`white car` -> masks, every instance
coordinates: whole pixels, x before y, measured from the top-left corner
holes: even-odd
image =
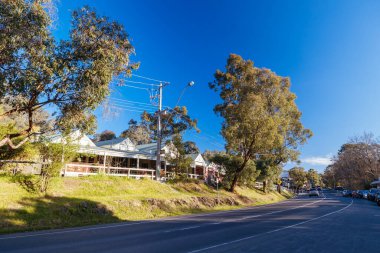
[[[319,197],[320,195],[319,191],[317,189],[313,188],[309,190],[309,197],[314,196],[315,196]]]

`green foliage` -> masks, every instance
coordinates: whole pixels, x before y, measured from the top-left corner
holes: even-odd
[[[124,138],[128,138],[136,145],[140,145],[150,143],[152,142],[152,139],[150,131],[147,126],[140,124],[138,124],[136,120],[131,119],[128,124],[129,125],[128,129],[124,130],[121,134],[120,137]]]
[[[173,135],[180,134],[185,130],[194,129],[199,132],[199,130],[197,127],[197,120],[191,118],[188,114],[187,108],[184,106],[180,107],[178,106],[172,109],[166,109],[161,115],[162,129],[161,133],[162,139],[166,139]],[[151,139],[157,139],[157,124],[158,118],[156,113],[152,113],[144,112],[141,116],[141,124],[147,128],[150,132]]]
[[[333,162],[325,171],[323,178],[324,178],[325,183],[332,187],[339,185],[351,189],[363,189],[368,188],[371,182],[377,180],[380,176],[380,140],[370,133],[364,133],[363,135],[354,137],[348,142],[342,145],[336,157],[334,157]]]
[[[297,190],[304,186],[304,185],[307,181],[307,174],[304,169],[305,168],[299,167],[295,167],[289,170],[289,177],[291,178],[292,182],[292,183]]]
[[[267,157],[266,159],[263,157],[256,162],[257,166],[257,170],[260,172],[258,179],[259,181],[263,181],[264,192],[267,192],[270,187],[273,183],[277,183],[277,182],[282,170],[282,168],[273,157]]]
[[[199,154],[200,152],[200,151],[195,142],[191,141],[187,141],[183,143],[185,144],[184,145],[185,153],[188,154]]]
[[[321,184],[321,180],[320,176],[317,171],[313,169],[309,169],[306,175],[308,181],[311,185],[312,187],[319,186]]]
[[[252,61],[243,59],[239,55],[231,54],[227,61],[225,72],[218,70],[214,75],[215,79],[209,86],[219,93],[222,103],[216,105],[214,111],[224,119],[221,132],[227,143],[226,148],[229,153],[243,157],[243,162],[237,170],[230,190],[233,191],[236,184],[248,161],[254,158],[256,154],[264,154],[275,157],[275,161],[278,165],[292,159],[296,159],[298,153],[296,150],[299,145],[304,143],[311,135],[311,131],[304,128],[300,120],[301,114],[295,103],[296,96],[290,90],[290,83],[289,78],[280,77],[273,72],[265,68],[261,69],[254,66]]]
[[[221,166],[225,173],[225,175],[223,179],[223,183],[225,187],[230,188],[232,184],[238,169],[243,165],[244,159],[241,157],[225,153],[217,153],[210,157],[209,156],[209,161]],[[241,184],[251,187],[253,187],[255,183],[256,179],[259,175],[260,172],[256,170],[256,164],[250,159],[246,164],[245,170],[240,174],[238,179]]]
[[[109,130],[104,130],[103,132],[99,134],[99,140],[97,141],[102,141],[111,140],[116,138],[116,134],[113,131]]]
[[[177,177],[184,173],[188,174],[192,161],[192,159],[186,155],[185,148],[182,138],[181,134],[177,134],[172,137],[172,138],[171,142],[167,142],[170,144],[171,150],[172,151],[167,154],[166,155],[165,160],[171,165],[173,166],[175,171],[174,171]]]
[[[25,128],[12,133],[7,133],[7,137],[0,140],[0,146],[7,144],[13,148],[17,148],[12,143],[13,139],[22,136],[25,140],[38,131],[35,127],[35,114],[41,108],[50,104],[55,111],[54,127],[66,133],[74,129],[78,129],[85,133],[92,133],[96,124],[96,120],[93,111],[110,93],[109,84],[112,78],[121,74],[129,75],[137,65],[131,65],[129,57],[134,51],[123,26],[102,16],[98,16],[95,11],[88,7],[73,11],[69,39],[58,41],[54,39],[49,29],[52,22],[43,2],[48,1],[6,0],[0,2],[0,99],[12,98],[6,103],[11,107],[0,115],[1,120],[4,116],[12,115],[25,114],[28,120]]]

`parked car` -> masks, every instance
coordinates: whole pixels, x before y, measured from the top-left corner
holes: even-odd
[[[352,197],[352,191],[350,190],[343,190],[342,193],[343,196],[346,197]]]
[[[352,197],[355,198],[359,198],[360,197],[359,192],[358,190],[355,190],[351,192]]]
[[[377,203],[380,199],[380,191],[377,191],[374,196],[374,201]]]
[[[368,191],[369,190],[359,190],[358,192],[359,198],[362,198],[367,199]]]
[[[380,191],[376,193],[375,197],[377,205],[380,206]]]
[[[314,188],[311,188],[309,191],[309,197],[314,196],[320,197],[319,196],[320,194],[318,190]]]
[[[334,190],[338,191],[342,191],[345,189],[343,187],[339,186],[334,188],[336,189]]]
[[[367,199],[371,201],[375,201],[375,194],[380,190],[376,188],[373,188],[368,191]]]

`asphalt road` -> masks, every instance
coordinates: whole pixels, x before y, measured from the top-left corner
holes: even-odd
[[[326,193],[324,197],[316,197],[310,198],[305,196],[271,205],[207,214],[194,215],[149,221],[123,223],[85,227],[73,229],[43,231],[32,233],[23,233],[0,236],[0,252],[36,252],[40,253],[79,252],[124,252],[161,252],[165,253],[176,252],[281,252],[380,252],[380,208],[375,203],[367,201],[340,197],[333,194]]]

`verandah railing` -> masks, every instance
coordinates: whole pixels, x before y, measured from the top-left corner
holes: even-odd
[[[113,167],[111,166],[87,165],[88,164],[66,164],[63,170],[63,176],[82,176],[102,174],[114,176],[126,176],[132,178],[148,178],[155,179],[155,170],[150,169],[136,168]]]

